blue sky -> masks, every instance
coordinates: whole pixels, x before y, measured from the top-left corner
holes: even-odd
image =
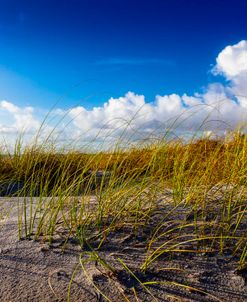
[[[147,102],[154,100],[155,96],[176,93],[181,94],[185,93],[190,94],[200,91],[216,78],[210,72],[218,54],[225,46],[234,44],[247,38],[247,1],[171,0],[162,1],[112,0],[46,0],[38,1],[0,0],[0,99],[6,99],[20,106],[32,106],[49,109],[59,98],[59,108],[66,108],[80,104],[88,109],[101,105],[111,97],[119,97],[130,91],[145,95]],[[217,81],[225,81],[220,76]]]
[[[44,137],[51,132],[62,142],[81,141],[87,142],[93,139],[98,141],[117,139],[128,124],[125,134],[134,140],[145,139],[153,135],[165,133],[167,128],[180,135],[190,135],[199,129],[203,135],[210,135],[238,128],[247,128],[247,1],[206,0],[60,0],[0,0],[0,142],[15,142],[16,136],[25,131],[27,144],[43,124],[44,132],[40,137]],[[49,111],[48,119],[42,122]]]

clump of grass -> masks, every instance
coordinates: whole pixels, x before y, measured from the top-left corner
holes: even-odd
[[[247,176],[247,136],[234,132],[230,137],[193,139],[189,141],[160,139],[154,143],[128,149],[114,148],[110,151],[102,151],[91,153],[81,152],[77,150],[63,151],[50,146],[37,145],[21,148],[20,141],[17,142],[14,154],[0,154],[0,183],[11,182],[23,183],[22,188],[14,194],[24,197],[24,203],[20,205],[19,228],[19,236],[47,240],[51,243],[62,225],[66,242],[71,237],[75,238],[82,248],[86,245],[92,250],[101,248],[111,234],[127,226],[130,233],[136,234],[140,231],[147,230],[146,247],[146,258],[139,269],[145,271],[155,263],[164,254],[191,252],[195,253],[215,251],[219,253],[229,251],[239,259],[239,267],[245,263],[247,255],[247,232],[243,227],[247,221]],[[171,199],[163,199],[166,189],[170,190]],[[177,210],[187,212],[178,219]],[[165,206],[167,210],[161,213],[160,209]]]
[[[52,147],[44,149],[38,146],[25,148],[21,153],[17,147],[14,154],[1,154],[0,159],[1,163],[0,168],[1,181],[21,182],[25,184],[19,195],[42,196],[85,196],[92,193],[96,194],[99,199],[109,198],[108,202],[116,195],[122,196],[121,191],[127,192],[131,191],[130,196],[136,195],[141,196],[143,192],[154,185],[162,191],[165,186],[172,189],[174,200],[178,203],[186,199],[187,203],[192,200],[195,205],[202,200],[213,187],[218,185],[233,186],[232,193],[237,192],[242,186],[246,186],[247,164],[246,156],[247,150],[247,139],[245,135],[238,135],[234,134],[231,141],[227,142],[223,139],[215,139],[205,138],[184,143],[180,141],[160,141],[141,148],[136,147],[128,150],[117,150],[109,152],[87,153],[80,153],[79,151],[59,152]],[[230,207],[235,203],[231,200]],[[137,190],[134,194],[131,190]]]

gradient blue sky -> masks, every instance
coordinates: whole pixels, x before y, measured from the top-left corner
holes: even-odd
[[[145,95],[147,101],[153,101],[155,96],[176,93],[181,94],[185,93],[192,94],[196,91],[200,91],[215,78],[209,71],[215,63],[215,59],[220,51],[227,45],[231,45],[247,38],[247,1],[207,0],[154,0],[150,1],[124,0],[41,0],[22,0],[0,0],[0,99],[7,99],[19,106],[29,105],[42,108],[49,108],[59,99],[59,108],[67,108],[79,104],[88,109],[101,105],[111,97],[119,97],[130,91]],[[225,81],[220,76],[217,81]]]

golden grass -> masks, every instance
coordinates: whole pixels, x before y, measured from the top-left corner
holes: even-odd
[[[78,151],[60,152],[52,148],[44,148],[37,146],[26,148],[20,152],[20,146],[16,148],[14,154],[0,154],[0,182],[23,182],[24,186],[16,195],[30,197],[20,210],[19,233],[20,237],[41,238],[51,243],[59,225],[65,227],[67,239],[72,236],[77,238],[82,248],[85,244],[90,247],[92,242],[96,243],[99,250],[109,235],[126,226],[135,234],[138,230],[148,229],[150,236],[146,239],[147,249],[146,259],[140,268],[144,271],[165,253],[188,252],[184,245],[192,244],[194,249],[189,252],[216,251],[221,254],[226,249],[239,258],[239,267],[245,263],[247,255],[247,231],[243,226],[247,221],[247,136],[235,132],[229,137],[214,139],[207,138],[195,139],[185,143],[180,140],[161,140],[145,146],[122,150],[118,148],[110,152],[82,153]],[[187,208],[193,217],[192,221],[178,220],[168,231],[165,227],[180,207]],[[163,212],[153,221],[152,216],[162,205],[156,201],[164,195],[166,189],[171,189],[168,212]],[[32,200],[33,195],[38,195],[39,201],[34,207]],[[88,196],[95,195],[95,202],[91,205]],[[189,236],[180,235],[181,231],[189,229]],[[46,203],[41,200],[46,196],[51,196]],[[172,239],[168,240],[167,234],[172,234]],[[214,217],[209,221],[208,216]],[[73,200],[70,196],[77,196]]]

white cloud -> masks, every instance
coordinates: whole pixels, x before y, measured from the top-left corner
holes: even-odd
[[[222,130],[228,128],[234,128],[240,124],[247,123],[247,41],[242,41],[234,45],[228,46],[221,51],[217,57],[214,72],[224,75],[228,79],[228,84],[211,83],[203,93],[196,93],[191,96],[185,94],[181,96],[177,94],[163,95],[165,96],[157,95],[152,103],[145,101],[144,95],[138,95],[132,92],[128,92],[124,96],[117,98],[110,98],[102,107],[95,107],[91,110],[87,110],[81,106],[74,107],[66,111],[62,109],[56,109],[50,114],[52,118],[47,120],[46,133],[48,133],[57,123],[58,125],[54,133],[61,141],[66,142],[79,138],[85,141],[89,140],[95,137],[99,141],[102,139],[111,140],[112,136],[117,137],[122,134],[124,129],[126,135],[133,135],[134,139],[147,136],[154,132],[161,132],[170,127],[176,128],[178,132],[193,131],[197,130],[205,122],[204,130],[210,132],[216,128]],[[41,124],[42,117],[37,117],[36,109],[32,107],[19,107],[8,101],[0,101],[0,133],[11,134],[19,132],[23,130],[30,134],[38,130]],[[56,114],[58,118],[53,118]]]
[[[7,125],[1,125],[0,123],[0,132],[3,133],[19,133],[23,131],[26,132],[34,132],[38,130],[40,126],[40,123],[34,115],[33,116],[34,108],[32,107],[27,107],[21,108],[8,101],[4,100],[0,102],[0,112],[2,116],[3,116],[5,121],[7,121]]]
[[[238,43],[234,45],[225,47],[220,53],[216,59],[217,63],[214,70],[217,73],[223,74],[230,82],[230,87],[232,92],[235,96],[239,102],[241,107],[247,109],[247,40],[243,40]]]
[[[220,53],[216,59],[217,64],[215,68],[215,72],[222,73],[229,79],[231,79],[238,76],[242,73],[243,73],[247,72],[247,40],[243,40],[238,43],[234,45],[225,47]]]

